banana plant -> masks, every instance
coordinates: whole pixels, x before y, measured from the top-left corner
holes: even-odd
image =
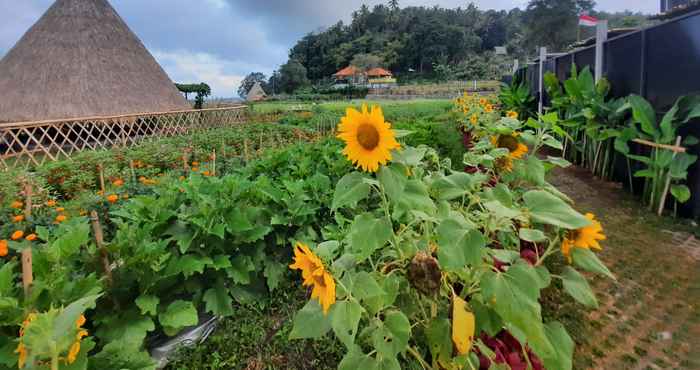
[[[644,178],[644,197],[648,200],[650,209],[658,208],[660,214],[663,210],[668,190],[677,202],[683,203],[689,200],[691,193],[689,189],[684,183],[687,177],[688,168],[697,161],[697,157],[675,147],[681,146],[686,148],[698,144],[699,140],[693,136],[686,136],[682,141],[677,131],[692,119],[700,117],[700,96],[680,97],[670,110],[658,122],[656,112],[650,103],[640,96],[631,95],[626,104],[621,107],[619,111],[632,110],[632,124],[627,128],[622,130],[615,143],[615,149],[629,158],[642,163],[644,167],[634,173],[634,176]],[[643,154],[633,154],[630,150],[628,142],[635,139],[641,139],[648,143],[651,149]]]
[[[513,111],[517,112],[520,119],[526,119],[529,117],[534,117],[535,105],[535,99],[530,93],[530,88],[526,82],[513,81],[512,84],[502,84],[499,96],[504,111]]]

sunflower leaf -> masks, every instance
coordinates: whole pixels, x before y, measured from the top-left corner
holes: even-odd
[[[577,301],[582,304],[589,307],[596,308],[598,307],[598,302],[586,279],[577,271],[569,266],[566,266],[561,274],[564,290]]]
[[[354,207],[360,201],[366,198],[370,192],[370,186],[366,181],[368,178],[360,172],[353,172],[342,177],[337,184],[334,195],[332,205],[332,210],[336,210],[342,207],[349,206]]]
[[[300,310],[299,310],[295,316],[292,329],[289,336],[289,339],[297,339],[318,338],[326,334],[331,328],[331,321],[323,312],[322,308],[317,300],[312,299]]]
[[[566,203],[561,199],[545,191],[534,190],[525,193],[523,197],[526,207],[528,208],[533,220],[540,223],[553,225],[569,229],[575,229],[590,225],[590,220],[589,220]]]

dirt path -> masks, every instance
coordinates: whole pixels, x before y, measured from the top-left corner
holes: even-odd
[[[593,178],[585,170],[571,168],[554,173],[550,181],[575,200],[578,211],[594,213],[600,220],[608,237],[600,256],[617,277],[617,282],[598,277],[592,282],[600,303],[599,310],[581,313],[588,319],[575,325],[567,324],[577,345],[574,367],[578,369],[700,369],[700,241],[688,231],[693,229],[683,221],[653,216],[640,206],[639,202],[615,184],[603,182]],[[566,304],[559,309],[568,309]],[[572,310],[582,310],[571,306]]]

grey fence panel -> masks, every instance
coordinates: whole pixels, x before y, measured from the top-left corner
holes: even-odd
[[[589,67],[592,73],[595,69],[595,47],[588,47],[590,48],[583,49],[573,54],[574,61],[579,71],[583,70],[585,67]]]
[[[571,77],[571,67],[573,62],[573,58],[571,54],[570,54],[556,58],[556,73],[557,77],[561,82]]]
[[[642,94],[641,90],[642,46],[642,33],[636,33],[625,37],[611,40],[606,44],[605,51],[605,66],[606,76],[612,85],[612,95],[619,97],[628,95],[631,93]]]

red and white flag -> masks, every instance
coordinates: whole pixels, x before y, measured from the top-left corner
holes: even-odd
[[[597,25],[598,19],[592,16],[588,15],[581,15],[579,19],[579,24],[580,26],[589,27],[594,27]]]

